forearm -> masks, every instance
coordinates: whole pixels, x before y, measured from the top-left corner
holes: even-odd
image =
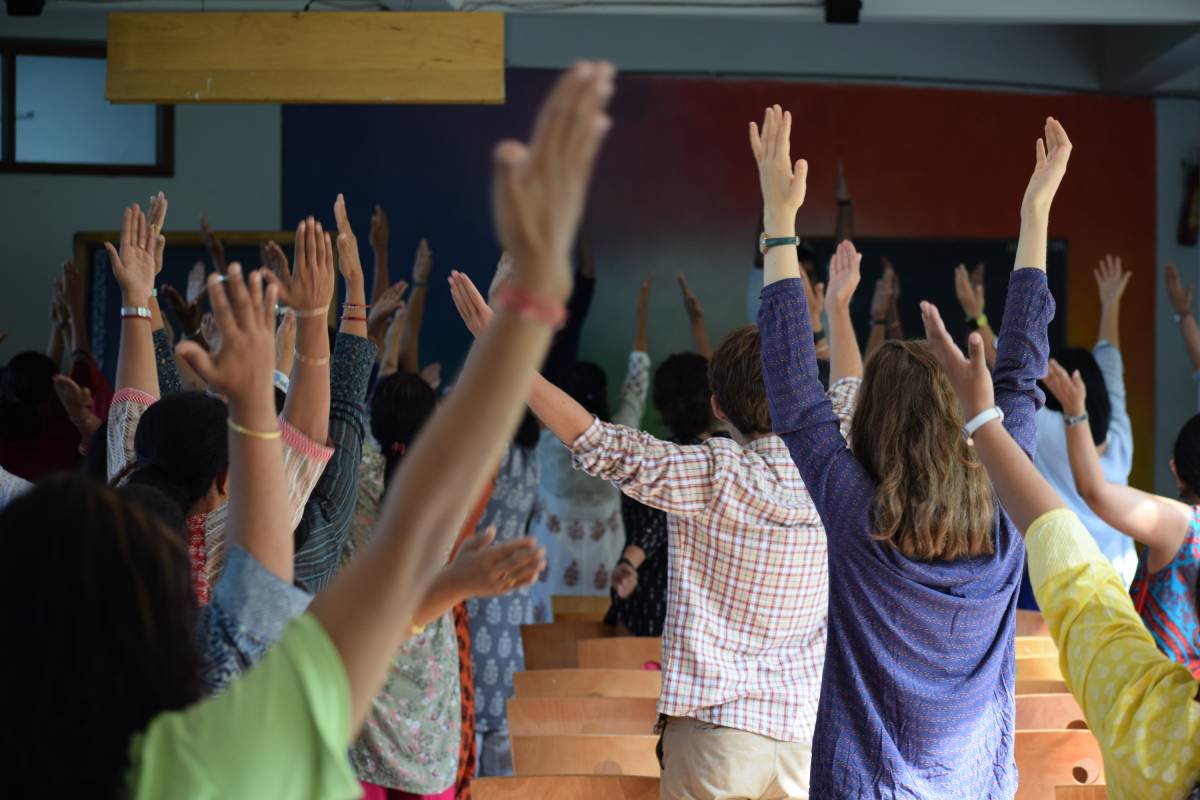
[[[63,359],[65,344],[65,330],[58,322],[52,321],[46,349],[46,354],[54,363],[57,369],[61,369]]]
[[[593,416],[580,404],[558,387],[540,375],[535,375],[529,401],[529,407],[538,418],[568,449],[586,432],[593,422]]]
[[[1102,304],[1098,337],[1097,341],[1107,341],[1120,349],[1119,332],[1120,300]]]
[[[419,343],[428,289],[426,285],[416,285],[411,293],[400,339],[399,350],[399,368],[409,372],[418,372],[420,368],[419,363]]]
[[[637,352],[648,352],[648,344],[647,321],[644,314],[638,314],[635,322],[635,326],[632,349]]]
[[[839,200],[834,236],[836,243],[854,239],[853,208],[853,202],[848,200]]]
[[[974,446],[1006,511],[1023,534],[1034,521],[1048,511],[1066,506],[1037,470],[1027,455],[1002,425],[992,421],[979,429],[973,436]]]
[[[1190,312],[1180,320],[1180,330],[1194,370],[1200,370],[1200,328]]]
[[[768,286],[781,280],[792,278],[801,278],[801,269],[796,248],[791,246],[771,247],[764,256],[764,286]],[[795,236],[795,213],[776,212],[768,209],[764,217],[764,230],[769,238]],[[813,324],[813,332],[820,329]]]
[[[418,627],[427,626],[449,611],[457,604],[467,599],[462,593],[452,572],[449,568],[443,567],[433,580],[412,618],[412,625]]]
[[[691,319],[691,331],[694,344],[697,353],[707,358],[712,358],[713,350],[705,325],[704,318],[700,316]]]
[[[381,248],[377,247],[374,251],[374,273],[372,297],[372,305],[378,304],[390,284],[390,279],[388,265],[388,251],[386,247]]]
[[[70,330],[72,351],[91,353],[90,334],[88,328],[85,308],[81,305],[71,308]]]
[[[238,542],[265,567],[287,584],[293,581],[293,543],[288,491],[283,462],[283,449],[279,439],[264,439],[232,431],[229,435],[229,485],[233,487],[230,496],[227,529],[231,538]],[[256,391],[254,401],[230,401],[229,420],[252,431],[265,432],[278,430],[279,426],[270,393]]]
[[[1107,484],[1088,422],[1066,428],[1065,432],[1068,448],[1069,460],[1077,491],[1089,506],[1103,497],[1104,488]]]
[[[1021,216],[1021,225],[1015,260],[1014,269],[1034,268],[1045,271],[1046,267],[1048,239],[1048,211],[1023,210]]]
[[[284,416],[289,423],[317,443],[325,443],[328,437],[328,419],[330,400],[329,355],[329,337],[325,316],[301,318],[297,320],[297,348],[300,355],[296,360],[284,409]]]
[[[872,321],[870,332],[866,347],[865,356],[867,360],[878,350],[887,339],[887,332],[888,328],[887,324],[876,321]]]
[[[380,515],[378,529],[387,534],[374,539],[369,557],[356,559],[315,602],[313,611],[333,640],[342,657],[352,689],[352,731],[361,724],[386,673],[388,661],[408,631],[396,622],[412,619],[436,571],[442,566],[451,535],[461,529],[470,510],[461,498],[478,496],[517,426],[534,372],[550,344],[550,329],[502,308],[473,350],[458,385],[425,428],[393,478]]]
[[[156,398],[160,396],[154,347],[150,320],[140,317],[130,317],[121,319],[121,333],[116,374],[116,386],[118,390],[128,388],[140,390]],[[122,302],[123,306],[137,307],[145,305],[146,298],[135,298],[125,297]]]
[[[367,312],[365,294],[365,288],[361,279],[353,282],[346,282],[345,291],[345,303],[349,306],[356,306],[344,309],[339,329],[340,333],[367,338]]]
[[[978,327],[978,331],[983,341],[986,362],[989,368],[995,365],[996,359],[995,337],[994,333],[989,324],[986,324]]]
[[[842,379],[850,377],[861,377],[863,373],[863,363],[850,313],[849,307],[830,303],[827,307],[829,320],[830,386]]]

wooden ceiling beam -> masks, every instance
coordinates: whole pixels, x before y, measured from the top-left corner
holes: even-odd
[[[113,102],[144,103],[237,103],[498,104],[504,101],[504,16],[498,13],[338,13],[244,13],[117,13],[109,14],[106,97]]]

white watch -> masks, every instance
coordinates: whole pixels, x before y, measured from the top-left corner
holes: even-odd
[[[963,435],[968,445],[973,445],[973,435],[981,428],[985,425],[995,420],[1002,422],[1005,416],[1003,410],[998,406],[994,406],[979,413],[965,424],[963,428]]]

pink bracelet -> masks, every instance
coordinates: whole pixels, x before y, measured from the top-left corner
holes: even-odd
[[[555,330],[561,329],[565,323],[567,316],[566,307],[560,302],[546,301],[522,290],[510,287],[504,290],[500,295],[497,301],[498,305],[508,308],[526,319],[546,325]]]

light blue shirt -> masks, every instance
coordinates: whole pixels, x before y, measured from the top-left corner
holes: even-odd
[[[1034,462],[1037,468],[1073,512],[1077,514],[1103,553],[1112,563],[1127,585],[1132,581],[1137,565],[1137,557],[1132,539],[1103,522],[1089,507],[1077,491],[1070,465],[1062,413],[1044,407],[1036,413],[1038,439]],[[1100,457],[1103,474],[1108,482],[1127,486],[1132,465],[1133,441],[1131,422],[1127,411],[1123,361],[1119,348],[1102,339],[1095,346],[1093,354],[1104,377],[1111,407],[1106,449]]]

